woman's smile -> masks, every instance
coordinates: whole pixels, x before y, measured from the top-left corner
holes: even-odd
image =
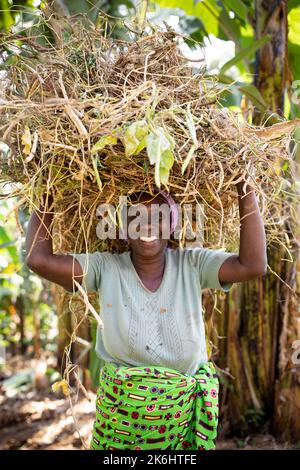
[[[141,238],[137,239],[137,242],[141,245],[142,249],[152,249],[157,246],[160,245],[161,241],[158,237],[152,236],[154,237],[139,237]]]
[[[148,237],[142,236],[144,237],[140,237],[140,240],[144,242],[148,242],[146,243],[152,242],[158,239],[157,238],[156,236]]]

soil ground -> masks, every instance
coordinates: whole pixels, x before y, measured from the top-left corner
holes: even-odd
[[[19,392],[13,396],[8,396],[2,391],[0,395],[0,450],[7,450],[61,450],[65,449],[72,450],[84,449],[84,443],[88,448],[95,412],[95,393],[89,392],[90,401],[81,393],[73,407],[73,414],[70,405],[69,399],[62,395],[52,392],[48,384],[35,377],[35,380],[28,390]],[[297,447],[287,443],[279,443],[269,434],[259,434],[241,439],[236,438],[219,440],[216,449],[232,449],[241,450],[272,449],[276,450],[285,449],[296,449]],[[37,369],[37,365],[32,362],[24,361],[20,364],[15,362],[6,367],[5,378],[12,376],[18,370],[26,370],[25,365]],[[80,430],[80,437],[76,429]]]

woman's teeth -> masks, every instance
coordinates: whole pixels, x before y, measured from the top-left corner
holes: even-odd
[[[147,242],[151,242],[157,239],[157,237],[153,236],[151,237],[140,237],[140,240],[143,241]]]

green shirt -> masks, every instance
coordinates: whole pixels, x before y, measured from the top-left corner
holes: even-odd
[[[237,253],[229,253],[222,250],[214,250],[206,248],[181,248],[173,249],[167,248],[165,268],[161,285],[156,292],[151,292],[142,282],[137,273],[131,260],[130,253],[114,254],[106,252],[96,252],[89,254],[73,254],[79,262],[84,273],[82,285],[86,291],[97,291],[99,295],[100,315],[105,328],[97,330],[96,353],[105,361],[131,366],[163,365],[176,369],[185,374],[194,374],[200,365],[208,361],[202,307],[201,294],[203,289],[210,288],[228,292],[232,286],[231,283],[221,285],[217,274],[224,260]]]

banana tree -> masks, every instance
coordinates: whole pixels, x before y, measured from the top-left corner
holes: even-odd
[[[299,278],[296,273],[299,262],[298,246],[292,245],[289,252],[291,259],[287,260],[288,256],[284,248],[284,239],[268,246],[269,273],[264,279],[249,282],[230,293],[221,308],[224,314],[218,317],[219,334],[226,337],[226,342],[215,337],[219,347],[219,362],[224,369],[228,368],[235,380],[225,380],[228,385],[224,392],[222,407],[233,432],[235,428],[247,430],[249,422],[259,424],[271,416],[271,425],[273,432],[287,439],[300,439],[300,416],[299,373],[291,361],[293,340],[297,339],[297,294],[299,290]],[[220,68],[218,79],[228,84],[234,80],[229,74],[231,66],[237,66],[241,79],[232,86],[232,91],[238,91],[240,99],[244,96],[254,108],[252,115],[253,123],[260,124],[268,119],[269,124],[284,117],[291,118],[299,116],[299,107],[295,101],[295,80],[300,78],[299,60],[300,31],[299,27],[300,7],[298,1],[241,1],[227,0],[220,2],[215,0],[187,1],[157,0],[160,6],[169,8],[180,7],[189,17],[198,21],[189,21],[183,14],[181,24],[193,38],[201,39],[210,34],[235,43],[236,55]],[[285,226],[281,237],[297,232],[297,227]],[[254,83],[244,80],[249,76],[255,76]]]

